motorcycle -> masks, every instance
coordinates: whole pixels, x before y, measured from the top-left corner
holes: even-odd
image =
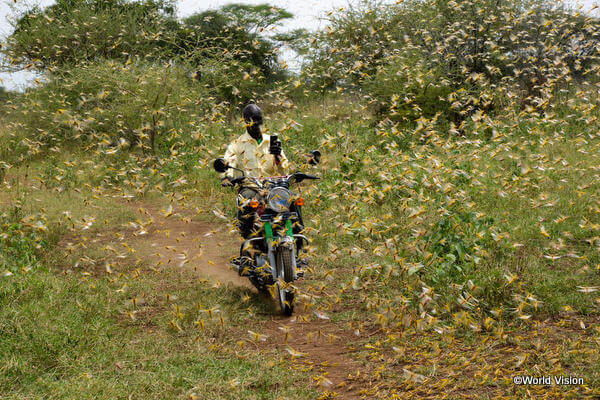
[[[260,178],[246,176],[244,171],[227,165],[224,159],[220,158],[214,161],[213,167],[218,173],[223,173],[232,168],[242,173],[242,177],[231,179],[231,183],[240,187],[237,201],[238,211],[252,216],[257,215],[254,219],[254,231],[257,235],[244,241],[240,247],[240,257],[231,261],[240,276],[248,277],[252,284],[261,292],[270,292],[278,301],[283,314],[289,316],[293,313],[294,305],[293,282],[303,276],[307,262],[299,257],[299,252],[304,249],[304,244],[309,244],[308,238],[300,233],[303,227],[301,207],[304,203],[303,199],[290,191],[290,185],[307,180],[321,179],[319,177],[299,172],[284,176]],[[312,154],[311,165],[319,161],[320,153],[315,150]]]

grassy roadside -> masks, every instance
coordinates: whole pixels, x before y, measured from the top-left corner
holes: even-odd
[[[156,281],[152,279],[123,280],[131,285],[123,292],[105,278],[95,278],[82,282],[79,278],[57,275],[56,271],[42,269],[15,280],[3,279],[1,284],[2,304],[2,338],[0,345],[3,356],[0,392],[4,398],[74,398],[159,398],[163,399],[182,398],[196,394],[198,398],[225,399],[268,399],[283,395],[289,398],[307,398],[311,391],[294,385],[295,377],[277,361],[243,350],[234,355],[223,348],[229,341],[227,332],[215,329],[211,337],[205,338],[190,330],[176,332],[169,326],[170,308],[166,300],[148,299],[149,306],[137,306],[141,309],[136,321],[131,321],[127,312],[132,309],[130,296],[136,293],[152,291]],[[226,288],[216,291],[186,277],[174,274],[162,277],[178,288],[171,295],[194,301],[228,297]]]

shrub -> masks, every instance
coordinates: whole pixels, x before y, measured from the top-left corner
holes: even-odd
[[[440,112],[450,113],[450,105],[447,98],[453,89],[448,81],[441,79],[442,73],[434,68],[428,67],[420,60],[415,57],[412,58],[397,56],[386,65],[380,68],[378,72],[364,81],[364,87],[374,101],[377,112],[393,120],[406,121],[415,120],[422,116],[429,118]]]
[[[254,70],[269,83],[282,80],[286,77],[286,72],[281,66],[278,60],[278,53],[281,47],[297,38],[293,36],[279,35],[265,35],[264,32],[270,31],[273,27],[281,25],[281,22],[294,16],[284,9],[266,4],[255,5],[235,4],[230,4],[215,10],[210,10],[192,15],[183,20],[183,24],[178,34],[178,46],[181,50],[183,57],[193,64],[198,65],[202,74],[206,69],[206,59],[214,59],[220,62],[224,61],[232,63],[231,68],[235,69],[241,66],[248,70]]]
[[[232,104],[236,105],[253,97],[253,94],[264,81],[260,76],[255,79],[245,79],[245,75],[254,73],[251,66],[237,63],[221,63],[214,60],[208,60],[205,74],[199,82],[191,78],[192,68],[184,64],[159,65],[142,62],[123,63],[108,61],[84,65],[52,76],[43,86],[31,89],[22,97],[16,111],[9,114],[7,118],[10,130],[20,134],[12,139],[10,151],[28,158],[61,143],[68,143],[86,146],[112,148],[111,152],[134,145],[166,152],[176,140],[205,139],[199,127],[202,123],[226,112]]]
[[[9,38],[4,52],[15,65],[26,65],[42,70],[71,67],[80,63],[103,59],[126,60],[134,55],[155,59],[164,55],[168,57],[172,51],[168,46],[172,34],[174,21],[174,8],[170,1],[156,0],[147,0],[132,2],[121,0],[60,0],[43,10],[37,7],[24,13],[14,24],[15,30]]]
[[[443,216],[439,219],[426,239],[428,252],[432,253],[431,262],[434,266],[430,276],[432,282],[436,284],[445,283],[464,283],[466,279],[471,278],[482,258],[479,252],[482,248],[491,248],[492,241],[490,229],[493,225],[493,219],[489,217],[477,217],[473,212],[458,212]]]
[[[24,219],[19,206],[17,203],[11,210],[0,215],[0,274],[8,275],[30,270],[39,266],[39,254],[41,250],[47,247],[47,243],[42,233],[46,230],[44,220],[30,216]]]
[[[596,44],[600,36],[600,19],[573,12],[560,3],[513,0],[456,1],[450,0],[406,1],[392,5],[366,0],[356,7],[333,14],[330,27],[318,34],[308,54],[303,76],[316,89],[351,89],[368,95],[380,110],[395,112],[401,121],[439,114],[458,125],[476,113],[488,113],[498,110],[531,108],[541,112],[554,105],[554,94],[574,81],[595,80],[593,72],[597,70],[598,52]]]
[[[212,70],[214,63],[227,63],[231,69],[255,70],[270,83],[284,79],[287,73],[278,60],[278,50],[285,44],[297,39],[298,35],[266,35],[268,31],[293,15],[283,9],[264,4],[254,6],[239,4],[230,4],[218,9],[192,15],[181,21],[175,18],[173,0],[87,0],[83,1],[61,0],[43,10],[38,7],[24,13],[15,22],[14,31],[0,50],[10,62],[10,69],[22,67],[54,73],[107,59],[124,62],[132,58],[144,59],[150,62],[165,62],[175,59],[194,65],[199,76]]]

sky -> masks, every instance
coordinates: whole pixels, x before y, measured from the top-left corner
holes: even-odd
[[[355,0],[239,0],[235,1],[227,0],[178,0],[178,15],[182,17],[209,9],[215,9],[229,3],[262,4],[267,3],[284,8],[294,14],[294,19],[287,22],[283,29],[306,28],[310,30],[314,30],[324,27],[326,23],[323,19],[329,11],[342,7]],[[22,73],[4,74],[0,73],[0,85],[10,90],[16,90],[23,87],[35,78],[31,73],[21,72]],[[0,38],[4,37],[12,31],[9,22],[11,12],[10,4],[14,4],[14,0],[0,0]],[[54,2],[50,0],[17,0],[17,4],[37,5],[46,6]],[[591,8],[592,5],[600,3],[600,0],[575,0],[574,4],[579,4],[586,8]]]

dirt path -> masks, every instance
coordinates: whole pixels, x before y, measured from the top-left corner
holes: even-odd
[[[270,337],[270,346],[274,346],[280,351],[289,354],[297,369],[309,369],[313,374],[313,384],[318,385],[321,391],[337,394],[339,399],[359,399],[359,393],[363,385],[361,373],[365,372],[360,363],[350,357],[351,349],[348,345],[357,339],[346,327],[331,321],[311,320],[310,315],[301,311],[294,317],[285,319],[274,317],[267,326],[265,333]]]
[[[229,234],[227,224],[211,224],[193,220],[193,212],[178,208],[161,207],[144,203],[134,203],[129,206],[135,209],[139,216],[140,223],[133,227],[136,232],[131,244],[136,250],[136,255],[150,261],[156,267],[171,265],[192,269],[200,276],[220,283],[253,288],[248,279],[240,277],[229,265],[229,259],[239,251],[239,240],[236,232]],[[286,318],[274,313],[261,324],[261,331],[269,337],[260,350],[267,352],[276,349],[293,360],[296,368],[312,371],[313,377],[313,384],[318,386],[322,392],[337,392],[338,398],[349,399],[358,399],[360,368],[359,364],[349,356],[348,343],[357,339],[348,328],[327,319],[319,319],[311,312],[303,309],[302,304],[298,304],[294,316]],[[143,227],[148,223],[147,230]]]
[[[513,364],[515,354],[519,355],[535,344],[536,337],[545,337],[547,343],[555,344],[546,348],[547,354],[560,354],[582,343],[579,339],[570,344],[564,337],[578,337],[584,330],[578,325],[570,331],[559,323],[548,325],[547,330],[540,334],[535,328],[530,339],[523,338],[523,347],[517,343],[488,346],[482,351],[478,343],[458,340],[451,346],[439,346],[441,339],[437,333],[413,332],[402,345],[401,356],[381,351],[364,351],[369,338],[378,338],[381,331],[374,326],[361,325],[359,330],[348,322],[340,322],[336,314],[345,311],[343,304],[331,304],[325,315],[298,301],[294,315],[288,318],[281,316],[274,305],[271,313],[258,315],[252,329],[266,337],[265,341],[254,342],[256,349],[276,359],[282,355],[292,361],[292,368],[310,373],[311,380],[298,385],[311,385],[321,392],[319,399],[336,399],[353,400],[373,398],[378,394],[393,391],[400,387],[407,397],[420,397],[435,398],[443,396],[478,398],[480,394],[470,380],[483,366],[491,374]],[[128,205],[135,209],[139,217],[138,224],[126,230],[128,241],[135,249],[136,255],[158,266],[174,265],[196,271],[199,276],[225,284],[253,288],[247,279],[239,277],[229,266],[229,258],[239,252],[237,232],[229,234],[226,222],[211,224],[194,220],[194,212],[186,209],[153,206],[149,204],[137,203]],[[402,375],[419,369],[423,365],[440,365],[435,379],[428,377],[424,385],[410,383],[412,378]],[[320,281],[312,281],[310,276],[298,282],[300,289],[319,286]],[[233,330],[240,340],[247,339],[248,326],[236,326]],[[378,378],[378,374],[385,373],[381,368],[392,369],[397,377],[390,380]],[[488,388],[495,395],[505,394],[506,389],[494,386]],[[452,382],[446,389],[435,386],[438,381]],[[598,321],[586,320],[585,326],[591,326]],[[595,342],[590,341],[589,348],[595,348]],[[479,364],[470,363],[477,356]],[[458,365],[463,373],[455,372]]]
[[[197,272],[200,276],[222,284],[230,284],[247,287],[252,287],[248,280],[239,276],[230,266],[229,259],[239,251],[237,236],[229,234],[226,224],[215,226],[204,222],[192,221],[193,214],[181,209],[166,209],[146,204],[136,203],[132,205],[144,220],[153,220],[147,232],[141,229],[132,244],[139,256],[145,258],[158,266],[174,265],[192,269]]]

